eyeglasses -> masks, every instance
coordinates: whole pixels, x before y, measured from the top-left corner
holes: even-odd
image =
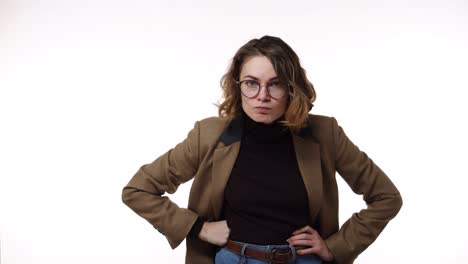
[[[254,80],[244,80],[236,82],[240,87],[240,89],[243,95],[249,98],[251,98],[256,97],[259,93],[261,89],[261,87],[260,83]],[[279,99],[286,95],[288,90],[288,85],[283,83],[284,82],[276,81],[272,81],[266,85],[267,91],[267,92],[272,98]]]

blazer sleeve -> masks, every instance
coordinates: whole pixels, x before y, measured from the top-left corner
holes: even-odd
[[[351,141],[346,135],[343,130],[338,124],[335,118],[332,117],[332,129],[334,145],[336,170],[342,177],[356,194],[361,194],[368,207],[352,215],[342,226],[339,231],[326,239],[327,245],[334,256],[336,263],[349,263],[349,261],[354,259],[374,241],[388,223],[399,211],[402,205],[402,199],[400,194],[396,187],[382,170],[363,152],[355,145]]]
[[[194,127],[189,133],[186,139],[164,154],[151,163],[142,166],[136,173],[127,185],[123,188],[122,195],[123,202],[139,215],[145,219],[167,238],[172,249],[176,248],[184,239],[187,236],[198,217],[197,213],[185,208],[181,208],[173,202],[167,196],[163,196],[166,192],[171,194],[175,192],[180,184],[188,181],[193,178],[198,168],[199,162],[199,122],[196,122]]]

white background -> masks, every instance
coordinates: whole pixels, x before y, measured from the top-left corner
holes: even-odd
[[[186,242],[172,251],[165,238],[143,219],[135,214],[121,202],[121,190],[141,165],[150,162],[184,139],[196,120],[217,115],[216,102],[221,99],[219,81],[236,50],[249,40],[267,34],[281,37],[297,52],[318,94],[313,113],[336,117],[350,138],[390,176],[403,195],[404,205],[398,216],[390,223],[375,243],[358,258],[357,263],[468,263],[467,192],[467,119],[466,92],[468,88],[468,4],[467,0],[411,1],[180,1],[68,0],[16,1],[0,0],[0,208],[1,264],[46,263],[183,263]],[[340,217],[342,222],[365,205],[340,179],[341,206]],[[182,206],[186,206],[190,183],[186,183],[170,198]]]

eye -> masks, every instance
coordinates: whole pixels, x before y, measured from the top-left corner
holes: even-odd
[[[282,83],[279,81],[273,81],[269,83],[270,88],[271,87],[273,87],[277,88],[282,87]]]
[[[255,81],[251,80],[246,80],[245,83],[248,87],[254,87],[258,85],[259,84]]]

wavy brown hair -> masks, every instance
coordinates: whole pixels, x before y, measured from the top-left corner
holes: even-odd
[[[293,131],[297,132],[301,128],[305,126],[308,114],[311,109],[316,98],[316,93],[312,84],[307,78],[305,70],[301,67],[299,58],[289,45],[279,38],[271,36],[264,36],[259,39],[252,39],[239,49],[233,58],[227,72],[223,76],[221,80],[221,85],[223,92],[224,101],[218,105],[218,115],[232,117],[239,115],[242,111],[241,92],[237,83],[244,61],[251,56],[265,56],[270,60],[280,80],[286,82],[289,87],[289,95],[287,107],[282,124],[288,127]]]

